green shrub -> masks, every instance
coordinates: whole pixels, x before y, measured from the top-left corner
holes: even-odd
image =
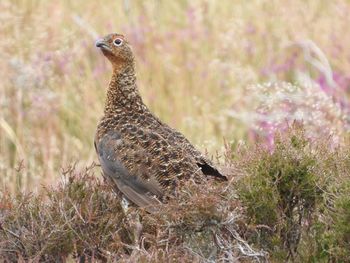
[[[318,236],[324,236],[324,230],[328,227],[332,228],[332,232],[336,233],[337,224],[326,226],[323,222],[328,220],[329,208],[328,203],[333,202],[328,199],[330,190],[339,180],[343,164],[342,158],[337,151],[330,150],[327,140],[313,140],[306,138],[303,128],[300,124],[294,123],[286,133],[276,135],[274,149],[269,149],[258,144],[252,149],[242,149],[235,163],[244,175],[237,182],[238,195],[246,208],[247,224],[252,231],[248,232],[249,239],[260,247],[269,251],[275,260],[301,260],[306,261],[321,256],[324,250]],[[347,231],[342,226],[341,222],[345,222],[346,218],[340,222],[338,216],[339,230],[343,236]],[[341,207],[347,206],[343,201]],[[347,215],[343,210],[342,215]]]
[[[322,221],[315,225],[315,231],[317,239],[317,253],[310,258],[314,261],[327,260],[333,262],[349,262],[350,260],[350,195],[349,197],[350,189],[349,177],[343,185],[338,187],[336,191],[332,193],[333,199],[331,202],[327,202],[329,207],[322,216]]]
[[[334,243],[338,246],[334,247],[336,253],[331,253],[333,258],[339,261],[345,261],[350,260],[350,184],[348,183],[345,188],[343,193],[338,199],[335,203],[335,212],[332,214],[334,222],[334,228],[335,230],[333,236],[335,242]]]

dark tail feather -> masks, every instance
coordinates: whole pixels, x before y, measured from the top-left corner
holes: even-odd
[[[202,171],[205,175],[214,176],[226,181],[228,180],[226,176],[222,175],[217,169],[211,166],[204,162],[205,163],[197,163],[197,164],[201,169]]]

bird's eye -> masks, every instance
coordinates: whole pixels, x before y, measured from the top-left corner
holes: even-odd
[[[122,39],[118,38],[116,38],[113,43],[114,43],[115,46],[121,46],[123,42]]]

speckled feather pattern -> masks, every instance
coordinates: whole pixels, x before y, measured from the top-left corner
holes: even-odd
[[[95,140],[95,146],[101,160],[104,154],[106,162],[123,166],[128,176],[133,176],[145,183],[150,182],[158,185],[161,194],[156,190],[151,192],[157,196],[172,194],[180,186],[182,181],[203,176],[202,167],[208,168],[206,173],[225,179],[212,165],[183,135],[162,122],[154,116],[143,102],[137,88],[134,61],[130,47],[125,43],[126,52],[120,51],[115,54],[108,54],[111,52],[103,52],[113,65],[113,74],[107,92],[104,114],[98,125]],[[106,42],[116,37],[125,38],[120,35],[108,35]],[[113,178],[118,171],[112,169],[109,173],[103,171]],[[106,152],[101,154],[98,150]],[[122,56],[130,56],[126,59]],[[107,164],[103,162],[102,166]]]

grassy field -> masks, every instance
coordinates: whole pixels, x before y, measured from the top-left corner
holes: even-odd
[[[307,139],[332,138],[328,141],[328,147],[335,148],[346,143],[350,128],[350,36],[347,32],[350,24],[350,3],[346,0],[325,1],[306,0],[264,1],[260,0],[184,1],[149,1],[115,0],[95,1],[0,0],[0,7],[0,127],[0,197],[21,192],[40,192],[43,186],[56,185],[61,179],[61,170],[74,163],[80,169],[91,165],[97,159],[93,145],[93,138],[97,123],[103,111],[105,93],[111,73],[110,65],[94,45],[95,39],[111,32],[123,33],[132,44],[136,56],[139,88],[145,102],[161,119],[182,132],[198,147],[224,162],[225,144],[234,149],[243,141],[249,145],[258,141],[272,150],[274,146],[274,135],[276,131],[283,131],[295,120],[303,121]]]
[[[39,186],[53,183],[59,175],[58,170],[74,161],[83,167],[96,159],[92,143],[97,121],[102,114],[105,92],[111,73],[110,66],[94,46],[94,40],[110,32],[124,33],[132,43],[137,59],[138,83],[144,99],[151,109],[165,121],[182,132],[201,149],[207,149],[211,154],[222,153],[224,140],[235,143],[239,140],[253,141],[258,133],[270,140],[272,130],[283,125],[286,119],[307,119],[313,132],[324,131],[339,134],[344,132],[347,122],[344,118],[348,105],[345,95],[349,94],[350,51],[347,47],[350,37],[346,32],[350,21],[350,6],[347,1],[232,1],[146,1],[105,1],[99,4],[92,1],[78,1],[3,0],[0,4],[0,30],[2,37],[0,44],[1,73],[0,94],[0,188],[14,192],[20,189],[33,190]],[[290,88],[264,89],[258,84],[276,81],[299,83],[293,92]],[[293,100],[290,106],[280,95],[284,93]],[[21,175],[17,172],[19,167],[23,167]]]

